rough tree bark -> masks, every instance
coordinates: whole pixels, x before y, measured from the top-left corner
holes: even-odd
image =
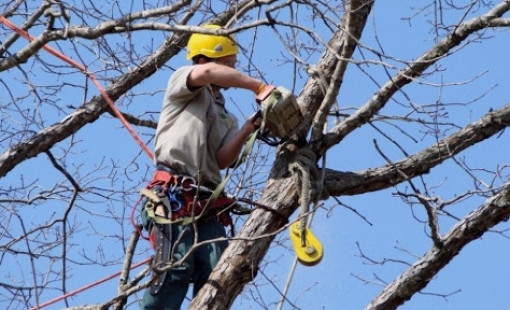
[[[265,205],[273,207],[280,216],[262,209],[256,209],[252,212],[240,231],[224,253],[219,263],[212,273],[208,281],[193,300],[189,309],[228,309],[246,284],[256,276],[258,267],[275,235],[287,222],[289,217],[297,208],[299,199],[294,183],[287,170],[288,165],[294,158],[297,151],[295,147],[304,147],[297,145],[289,145],[287,150],[280,150],[275,162],[271,176],[266,186],[260,202]],[[350,59],[356,45],[354,42],[359,39],[373,4],[372,0],[364,1],[350,1],[346,4],[345,13],[339,28],[329,43],[329,47],[318,67],[323,69],[326,80],[331,80],[336,67],[340,60],[335,55],[341,54],[343,59]],[[298,102],[308,102],[305,111],[309,111],[307,116],[309,120],[321,104],[324,94],[321,89],[321,82],[316,83],[312,81],[313,85],[306,88],[302,96],[298,98]]]

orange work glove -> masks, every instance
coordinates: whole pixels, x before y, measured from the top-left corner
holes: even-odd
[[[261,84],[257,90],[256,95],[256,102],[259,104],[269,96],[275,88],[273,85]]]

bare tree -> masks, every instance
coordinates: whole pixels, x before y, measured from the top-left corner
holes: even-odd
[[[286,241],[281,232],[287,230],[299,208],[302,217],[343,207],[370,225],[363,212],[342,202],[343,197],[375,194],[390,195],[387,189],[393,190],[393,201],[409,207],[416,226],[423,227],[430,246],[408,262],[389,252],[383,260],[371,256],[360,243],[355,243],[360,261],[383,266],[386,261],[400,262],[406,268],[391,281],[354,275],[361,283],[382,283],[382,291],[366,303],[366,309],[396,309],[421,291],[469,244],[490,232],[507,239],[510,211],[509,164],[503,160],[488,165],[488,159],[503,151],[510,119],[508,98],[491,99],[490,95],[505,86],[481,82],[489,72],[479,72],[473,76],[458,74],[456,80],[443,80],[445,71],[461,71],[462,64],[455,66],[456,56],[478,44],[490,44],[508,33],[510,1],[430,1],[415,7],[397,3],[406,16],[400,16],[420,40],[398,44],[424,44],[424,49],[413,56],[388,44],[378,31],[379,2],[372,0],[328,1],[289,0],[195,1],[39,1],[20,0],[2,5],[0,36],[0,142],[4,151],[0,157],[0,266],[0,303],[10,309],[40,308],[54,295],[62,296],[66,307],[77,309],[137,308],[138,293],[151,284],[151,266],[144,261],[138,274],[129,270],[136,259],[149,257],[151,253],[129,221],[136,221],[138,192],[151,177],[153,164],[125,130],[128,125],[142,146],[152,142],[163,91],[169,74],[183,62],[181,52],[190,33],[204,30],[196,26],[210,21],[228,26],[227,30],[207,30],[219,34],[236,34],[242,51],[241,69],[257,77],[293,89],[305,118],[296,135],[276,148],[256,145],[247,163],[233,173],[227,189],[256,202],[249,216],[237,218],[237,231],[206,285],[190,303],[188,309],[229,309],[246,287],[272,263],[266,260],[268,252]],[[75,306],[69,284],[79,270],[102,270],[99,274],[85,273],[83,284],[94,281],[100,273],[121,271],[117,292],[111,292],[109,300],[86,300],[94,306]],[[361,169],[343,170],[332,156],[362,131],[371,131],[362,136],[377,163]],[[286,302],[298,310],[300,306],[277,288],[277,300],[262,300],[259,308],[269,309]],[[243,116],[257,107],[241,92],[231,100]],[[500,148],[481,158],[470,151],[496,143]],[[489,63],[488,56],[474,53],[466,62]],[[360,73],[365,85],[345,86]],[[454,187],[444,184],[450,175],[455,174]],[[474,95],[463,96],[463,89],[477,89]],[[278,76],[269,68],[276,67],[285,74]],[[478,108],[490,98],[490,107]],[[359,155],[367,149],[349,150]],[[359,104],[346,104],[354,97]]]

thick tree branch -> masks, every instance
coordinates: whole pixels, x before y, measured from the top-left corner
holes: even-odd
[[[383,290],[366,308],[372,310],[384,310],[395,309],[409,299],[416,293],[423,289],[438,272],[445,266],[468,244],[472,241],[477,239],[485,233],[491,228],[500,223],[506,221],[510,218],[510,183],[507,182],[500,192],[487,200],[485,204],[457,223],[443,239],[443,246],[440,248],[433,246],[421,259],[416,262],[405,272]]]
[[[345,10],[346,11],[337,30],[329,41],[324,53],[319,60],[317,65],[312,68],[311,73],[319,73],[321,78],[318,78],[316,74],[311,75],[298,99],[301,104],[306,107],[305,121],[302,127],[301,136],[306,136],[304,132],[309,130],[313,118],[315,132],[313,137],[316,138],[321,132],[329,109],[334,102],[335,96],[339,91],[349,60],[352,56],[359,40],[374,2],[373,0],[363,0],[361,1],[350,1]],[[321,112],[316,115],[319,110]],[[327,101],[323,102],[325,98]]]
[[[510,103],[502,108],[489,113],[477,121],[470,124],[436,144],[420,152],[410,156],[401,161],[378,168],[355,172],[343,172],[327,170],[325,185],[328,192],[331,196],[349,195],[354,195],[388,188],[406,180],[398,169],[410,178],[427,173],[429,170],[462,151],[467,149],[475,144],[493,136],[510,125]]]
[[[335,127],[330,134],[328,134],[324,143],[321,153],[325,152],[329,148],[337,144],[352,131],[366,123],[379,111],[383,108],[390,98],[401,88],[405,85],[411,83],[413,79],[423,74],[423,72],[449,53],[452,49],[458,45],[470,35],[482,29],[493,27],[492,21],[498,18],[503,14],[510,10],[510,1],[504,1],[484,15],[472,19],[459,25],[451,34],[433,47],[405,69],[401,70],[397,75],[393,77],[362,107]]]
[[[19,163],[25,160],[36,156],[40,153],[49,150],[54,144],[65,139],[87,124],[95,121],[102,114],[108,111],[109,108],[105,100],[101,96],[96,96],[58,123],[46,128],[28,140],[18,144],[3,153],[0,157],[0,177],[4,176]],[[167,40],[157,51],[131,72],[124,74],[117,79],[114,84],[108,87],[106,91],[112,100],[116,100],[130,89],[155,72],[157,68],[163,66],[165,62],[180,51],[180,47],[185,41],[185,36],[181,35],[174,35]]]
[[[322,137],[324,124],[326,121],[332,105],[336,102],[336,98],[340,90],[341,84],[346,71],[349,60],[352,56],[366,24],[367,18],[372,8],[373,2],[369,1],[364,5],[361,0],[359,3],[353,3],[350,8],[356,8],[351,12],[347,12],[344,16],[340,28],[342,31],[336,33],[342,37],[337,41],[331,40],[330,45],[333,49],[333,51],[326,49],[327,53],[331,53],[337,57],[337,61],[329,62],[335,67],[332,67],[329,75],[323,74],[322,70],[316,70],[317,75],[311,77],[316,78],[318,74],[321,78],[317,81],[322,88],[326,90],[323,94],[324,98],[314,118],[312,125],[312,141],[316,141]],[[329,83],[325,85],[320,85],[322,83]],[[334,49],[333,46],[336,46],[338,50]],[[325,60],[328,55],[324,55]],[[324,64],[321,60],[319,63]]]

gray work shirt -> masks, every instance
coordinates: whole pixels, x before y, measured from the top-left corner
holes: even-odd
[[[208,85],[191,91],[186,84],[188,76],[194,67],[188,65],[177,70],[169,79],[156,132],[155,149],[156,163],[165,165],[183,174],[197,178],[200,171],[200,180],[216,185],[220,183],[222,179],[215,155],[219,148],[231,140],[238,130],[238,123],[237,118],[226,110],[223,94],[215,98]]]

